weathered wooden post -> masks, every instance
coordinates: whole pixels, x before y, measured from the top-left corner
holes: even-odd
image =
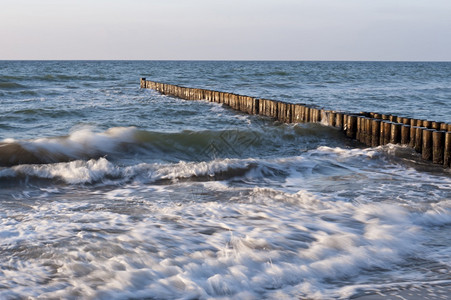
[[[347,120],[347,124],[346,135],[351,138],[355,139],[356,135],[357,125],[357,116],[353,115],[348,115]]]
[[[444,152],[445,132],[443,131],[439,131],[435,130],[432,134],[433,151],[432,156],[433,163],[438,164],[443,164]]]
[[[423,120],[423,127],[425,127],[429,129],[431,128],[432,124],[432,122],[428,120]]]
[[[259,114],[260,110],[259,112],[260,106],[260,100],[257,98],[253,98],[253,109],[252,113],[256,115]]]
[[[413,148],[415,147],[415,143],[416,129],[417,127],[413,125],[410,126],[410,131],[409,135],[410,137],[409,141],[409,145],[412,149]],[[412,122],[411,123],[412,125]]]
[[[301,105],[297,104],[294,104],[292,110],[293,110],[292,117],[294,123],[297,123],[301,122]]]
[[[343,113],[336,113],[335,127],[336,126],[338,128],[343,129]]]
[[[309,111],[310,111],[309,122],[315,123],[316,121],[317,123],[316,114],[316,109],[314,108],[310,108]]]
[[[362,118],[364,117],[360,116],[357,116],[356,127],[357,127],[356,130],[356,140],[361,141],[361,138],[360,138],[362,131]]]
[[[380,119],[372,119],[371,122],[371,145],[372,147],[376,147],[380,145],[380,126],[381,122]]]
[[[390,143],[395,144],[399,143],[400,142],[401,132],[401,124],[399,123],[392,123],[391,126]]]
[[[260,113],[261,114],[265,116],[269,117],[269,105],[268,100],[264,99],[260,99],[260,103],[262,103],[261,108],[264,110],[260,111]]]
[[[316,122],[320,122],[322,121],[321,110],[322,109],[316,109]]]
[[[415,139],[415,144],[414,148],[416,152],[420,153],[422,152],[423,144],[423,131],[427,129],[423,127],[416,126]]]
[[[335,120],[336,122],[336,113],[333,111],[329,111],[328,118],[328,125],[332,127],[335,127],[336,125]]]
[[[306,106],[304,108],[303,114],[304,112],[304,122],[310,122],[310,108]]]
[[[381,141],[381,145],[385,145],[389,143],[390,142],[391,130],[391,122],[387,121],[389,120],[385,120],[381,122],[381,137],[380,135]]]
[[[370,118],[365,118],[365,143],[367,146],[371,146],[372,144],[372,121],[371,123],[372,119]]]
[[[361,143],[366,144],[366,139],[367,135],[366,128],[366,117],[362,116],[359,116],[357,122],[357,127],[356,139],[360,141]]]
[[[422,158],[425,160],[432,160],[432,134],[433,130],[431,129],[427,129],[423,130],[423,137],[422,154]]]
[[[347,125],[348,115],[349,114],[345,113],[343,115],[343,130],[347,131],[345,130],[347,130]]]
[[[405,124],[401,126],[401,141],[400,141],[402,145],[408,145],[410,141],[410,125],[405,125]]]
[[[443,166],[446,168],[450,168],[451,166],[451,132],[449,131],[445,133],[444,153],[444,162]]]

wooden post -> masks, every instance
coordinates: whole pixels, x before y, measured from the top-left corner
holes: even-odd
[[[412,125],[410,127],[410,131],[409,136],[410,136],[409,141],[409,145],[412,149],[413,148],[415,147],[415,143],[416,129],[417,127]]]
[[[399,123],[392,123],[391,125],[390,142],[390,143],[395,144],[400,143],[401,137],[401,124]]]
[[[402,125],[401,128],[401,141],[400,141],[402,145],[408,145],[410,141],[410,125]]]
[[[370,118],[366,118],[364,119],[365,125],[365,143],[367,146],[371,146],[372,144],[372,121],[371,123],[372,119]]]
[[[381,118],[380,129],[379,136],[380,142],[379,140],[379,145],[385,145],[385,125],[386,121],[382,119]]]
[[[449,131],[445,133],[444,153],[444,162],[443,166],[446,168],[450,168],[451,166],[451,131],[450,133]]]
[[[347,129],[347,125],[348,115],[349,114],[345,113],[343,115],[343,129],[345,130]]]
[[[422,152],[423,138],[423,130],[427,130],[425,129],[427,128],[421,127],[416,126],[415,139],[415,144],[414,148],[416,152],[420,153]]]
[[[236,94],[233,94],[231,95],[232,99],[230,107],[234,109],[237,109],[238,105],[238,98]]]
[[[384,145],[389,144],[391,140],[391,126],[392,122],[384,122],[384,130],[383,128],[384,136]]]
[[[270,100],[266,99],[260,100],[263,101],[264,101],[264,110],[263,114],[266,116],[271,117],[271,105]]]
[[[336,115],[335,126],[339,128],[339,129],[343,129],[343,113],[336,113]]]
[[[361,143],[366,144],[367,131],[366,130],[366,120],[367,118],[363,116],[359,116],[361,117],[358,117],[357,126],[358,127],[356,135],[357,141],[358,139]]]
[[[310,107],[305,106],[304,109],[304,122],[310,122]]]
[[[432,160],[432,134],[433,130],[431,129],[427,129],[423,130],[423,137],[422,154],[422,158],[425,160]]]
[[[257,98],[253,98],[253,111],[252,113],[256,115],[259,114],[260,105],[259,101],[261,101]]]
[[[239,110],[241,110],[242,102],[241,104],[241,99],[240,95],[234,94],[235,99],[234,106],[235,104],[234,109]]]
[[[294,104],[292,109],[293,111],[293,122],[295,123],[299,123],[301,119],[300,116],[301,118],[301,106],[298,104]]]
[[[317,109],[317,122],[321,122],[322,121],[321,110],[322,109]]]
[[[278,107],[277,105],[278,101],[273,100],[269,100],[270,102],[270,116],[276,119],[277,119],[278,113]]]
[[[317,123],[316,113],[316,109],[314,108],[310,108],[309,112],[310,110],[309,122],[315,123],[316,121]]]
[[[283,105],[284,103],[278,101],[277,104],[277,111],[278,113],[276,119],[281,122],[283,123],[284,121],[284,105]]]
[[[328,125],[332,127],[335,127],[336,123],[335,124],[336,117],[336,113],[332,111],[329,111],[328,118]]]
[[[305,105],[299,105],[298,109],[299,111],[299,118],[300,122],[305,122]]]
[[[432,124],[432,122],[427,120],[423,120],[423,127],[425,127],[429,129],[431,128]]]
[[[314,122],[318,122],[317,123],[321,122],[321,110],[317,108],[316,108],[313,110],[314,114]]]
[[[380,145],[380,126],[381,122],[380,119],[372,119],[371,122],[371,145],[372,147],[376,147]]]
[[[433,163],[438,164],[443,164],[444,152],[445,132],[443,131],[433,131],[432,136],[433,150],[432,157]]]
[[[356,136],[357,124],[357,116],[353,115],[349,115],[347,118],[347,124],[346,135],[351,138],[354,138],[354,140]]]
[[[356,127],[357,125],[356,134],[356,140],[361,141],[361,137],[360,137],[362,134],[362,121],[363,117],[361,116],[357,116]]]
[[[146,78],[142,77],[140,80],[140,88],[146,88]]]

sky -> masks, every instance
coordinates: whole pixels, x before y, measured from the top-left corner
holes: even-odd
[[[451,0],[445,0],[38,0],[0,0],[0,59],[21,59],[63,60],[67,59],[144,60],[360,60],[383,61],[451,61]]]

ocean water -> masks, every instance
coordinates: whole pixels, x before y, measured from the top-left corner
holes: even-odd
[[[451,63],[337,62],[79,61],[0,61],[0,299],[272,299],[393,299],[401,297],[449,299],[451,280],[451,171],[423,162],[411,149],[394,145],[368,148],[344,137],[341,132],[324,124],[281,124],[265,117],[246,115],[216,103],[181,100],[139,88],[139,77],[175,84],[308,104],[344,111],[370,111],[451,123]]]

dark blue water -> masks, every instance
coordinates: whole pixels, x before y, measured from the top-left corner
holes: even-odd
[[[129,299],[143,298],[160,299],[362,298],[366,295],[406,295],[420,291],[426,296],[440,298],[449,291],[451,264],[451,178],[449,170],[423,163],[411,149],[393,145],[368,149],[344,137],[340,131],[321,124],[281,124],[265,117],[247,115],[215,103],[180,100],[139,88],[139,78],[298,103],[314,104],[329,109],[357,112],[368,111],[439,121],[451,122],[451,63],[340,62],[102,61],[1,61],[0,70],[0,298],[12,299],[31,297],[58,298]]]

